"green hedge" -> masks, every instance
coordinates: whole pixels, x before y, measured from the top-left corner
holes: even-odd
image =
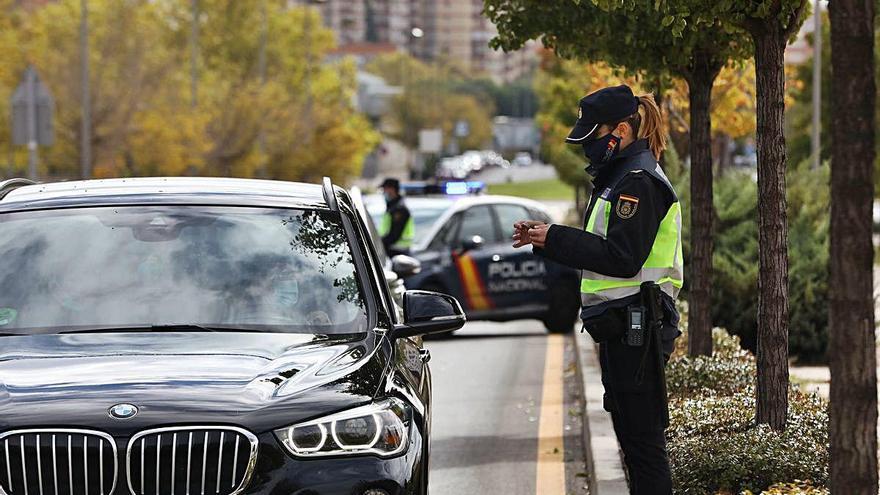
[[[787,177],[789,236],[790,354],[802,360],[811,362],[824,361],[827,348],[828,265],[828,213],[829,197],[827,165],[818,170],[812,170],[807,162],[789,170]],[[757,203],[757,187],[750,172],[732,170],[715,182],[714,191],[716,218],[712,311],[714,323],[741,337],[743,345],[752,351],[756,350],[758,254]],[[676,188],[685,207],[684,230],[685,261],[687,266],[690,250],[688,176],[681,176],[676,182]]]
[[[787,429],[782,433],[774,432],[764,425],[755,425],[755,361],[752,354],[741,350],[738,338],[717,329],[713,335],[716,350],[713,356],[690,359],[683,355],[684,342],[680,342],[667,370],[670,399],[670,426],[667,433],[675,493],[690,494],[760,492],[766,490],[772,494],[819,494],[828,481],[828,421],[827,404],[820,398],[792,388]]]

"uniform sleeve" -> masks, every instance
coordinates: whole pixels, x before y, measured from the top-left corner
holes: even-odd
[[[410,215],[408,208],[404,207],[396,207],[391,213],[391,226],[389,232],[381,239],[386,249],[399,241],[403,233],[405,227],[409,219]]]
[[[611,208],[606,239],[583,230],[554,224],[549,228],[544,249],[536,249],[535,253],[573,268],[590,270],[607,276],[626,278],[636,275],[648,258],[661,222],[672,203],[672,197],[666,186],[646,173],[631,173],[621,181],[611,200]]]

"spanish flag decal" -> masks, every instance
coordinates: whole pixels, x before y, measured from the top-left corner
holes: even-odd
[[[475,262],[469,255],[465,254],[455,257],[456,266],[469,308],[473,310],[484,310],[493,308],[493,304],[486,293],[485,286]]]

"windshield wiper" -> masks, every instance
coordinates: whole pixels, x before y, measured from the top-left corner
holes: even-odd
[[[209,326],[194,324],[171,324],[167,325],[132,326],[128,327],[101,327],[61,331],[56,333],[63,334],[106,333],[111,333],[164,332],[244,332],[257,333],[262,331],[254,328],[246,328],[230,326]]]

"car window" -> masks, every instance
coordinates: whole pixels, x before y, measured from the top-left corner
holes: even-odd
[[[0,315],[0,333],[46,333],[109,328],[196,325],[207,327],[255,329],[259,331],[324,334],[365,332],[367,323],[365,300],[339,214],[326,211],[289,209],[162,206],[93,208],[0,214]]]
[[[461,218],[461,226],[459,230],[458,237],[459,244],[468,240],[478,235],[482,237],[485,243],[493,243],[500,242],[499,236],[497,235],[490,208],[488,205],[472,206],[463,212]]]
[[[499,227],[503,236],[510,238],[513,234],[513,224],[518,221],[534,219],[529,213],[527,209],[521,205],[509,204],[495,204],[494,209],[498,218]]]

